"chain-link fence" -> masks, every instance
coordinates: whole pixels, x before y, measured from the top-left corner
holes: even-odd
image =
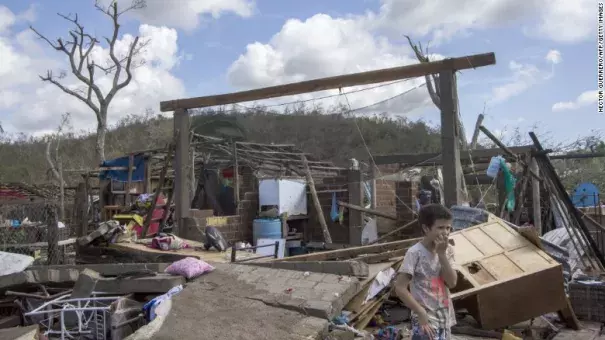
[[[35,260],[35,264],[43,265],[48,264],[67,264],[72,263],[75,256],[75,241],[69,217],[63,221],[59,221],[60,209],[56,203],[47,201],[29,202],[12,202],[0,202],[0,251],[15,253],[32,256]],[[66,212],[66,216],[72,215]]]

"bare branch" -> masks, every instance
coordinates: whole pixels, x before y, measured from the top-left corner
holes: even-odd
[[[425,78],[426,86],[430,97],[436,107],[440,109],[440,99],[439,82],[438,75],[426,75]],[[421,63],[425,63],[430,61],[428,57],[428,46],[427,46],[425,55],[422,51],[422,47],[421,42],[417,45],[413,43],[410,37],[406,35],[406,37],[410,46],[414,52],[417,58]]]
[[[111,102],[118,92],[129,84],[133,77],[132,70],[138,66],[142,65],[145,61],[135,61],[134,57],[139,54],[150,41],[140,42],[140,37],[135,37],[126,56],[118,58],[116,54],[115,46],[119,37],[120,25],[118,21],[120,15],[131,10],[143,8],[146,4],[145,0],[133,0],[130,6],[119,12],[116,0],[112,2],[106,9],[97,2],[95,7],[111,18],[113,26],[112,38],[105,38],[108,44],[110,65],[97,65],[91,57],[91,52],[101,43],[94,36],[86,32],[77,15],[71,15],[57,14],[62,18],[72,24],[73,28],[69,32],[68,42],[59,37],[56,42],[49,39],[32,27],[29,28],[40,38],[54,49],[63,53],[67,56],[72,73],[86,87],[75,90],[68,88],[59,81],[62,77],[53,76],[52,71],[48,71],[46,76],[40,76],[41,80],[53,84],[65,93],[77,98],[84,103],[95,113],[97,120],[97,152],[100,159],[104,160],[104,146],[105,130],[107,126],[107,111]],[[95,69],[99,69],[106,74],[113,73],[112,87],[105,95],[96,82]],[[126,77],[121,76],[125,71]]]

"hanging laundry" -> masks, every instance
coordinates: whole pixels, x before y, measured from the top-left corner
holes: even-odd
[[[500,159],[500,169],[502,170],[504,178],[504,183],[505,189],[507,196],[506,209],[510,212],[514,211],[515,205],[515,194],[514,189],[516,185],[516,179],[504,159]]]
[[[330,217],[333,222],[335,222],[339,220],[339,213],[336,198],[336,194],[334,191],[332,194],[332,203],[331,208]]]

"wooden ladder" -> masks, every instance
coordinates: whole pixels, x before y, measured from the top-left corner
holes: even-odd
[[[158,231],[159,234],[164,226],[169,215],[169,211],[172,204],[174,189],[174,180],[171,187],[164,187],[166,180],[168,170],[172,159],[175,143],[170,143],[167,147],[167,152],[164,160],[164,164],[160,174],[159,182],[154,194],[152,203],[150,208],[146,215],[143,228],[142,238],[146,237],[150,224],[154,222],[160,221]],[[157,202],[163,190],[168,190],[168,194],[166,202],[163,206],[163,213],[161,218],[153,218],[153,213],[158,206]]]

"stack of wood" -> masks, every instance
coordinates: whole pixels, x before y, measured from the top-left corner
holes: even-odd
[[[402,263],[403,258],[399,257],[383,263],[377,264],[373,264],[369,266],[369,276],[361,282],[361,290],[349,302],[343,309],[352,313],[349,318],[352,327],[362,330],[366,328],[372,319],[378,312],[383,304],[388,298],[391,292],[391,288],[384,289],[371,299],[367,300],[367,296],[374,281],[379,273],[390,268],[397,272]]]

